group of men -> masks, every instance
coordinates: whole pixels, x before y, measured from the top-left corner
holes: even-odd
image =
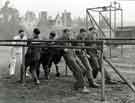
[[[83,47],[84,45],[92,47],[94,49],[86,49],[88,50],[82,49],[78,50],[70,49],[64,49],[64,54],[63,56],[65,61],[69,68],[72,72],[76,80],[76,84],[75,82],[74,87],[76,90],[81,90],[83,92],[89,92],[89,89],[86,88],[86,83],[84,79],[86,78],[88,83],[89,87],[98,88],[99,86],[95,81],[96,78],[98,74],[101,70],[101,63],[100,58],[98,54],[101,51],[99,50],[98,49],[98,45],[95,43],[64,43],[62,44],[67,46],[74,45]],[[80,30],[77,36],[73,38],[71,38],[73,34],[70,29],[64,29],[63,32],[63,36],[58,39],[59,40],[92,40],[96,40],[97,38],[97,33],[94,27],[90,27],[88,31],[86,29],[82,28]],[[111,78],[109,73],[105,70],[105,75],[107,84],[108,83],[112,83]]]
[[[101,71],[101,63],[100,58],[98,54],[100,53],[100,50],[98,50],[98,45],[95,43],[81,43],[61,42],[59,43],[55,43],[56,45],[71,46],[81,46],[81,47],[85,46],[89,46],[93,48],[94,49],[72,49],[64,48],[62,49],[63,51],[61,55],[62,55],[67,65],[71,71],[76,81],[74,84],[74,89],[83,92],[89,92],[89,90],[86,83],[87,82],[89,87],[96,88],[100,87],[99,86],[95,81],[99,71],[100,73]],[[57,34],[55,32],[51,32],[49,36],[49,39],[54,40],[96,40],[97,38],[97,33],[94,27],[90,27],[88,30],[81,28],[77,36],[73,36],[73,34],[71,30],[66,28],[67,29],[62,30],[62,36],[55,38]],[[38,48],[37,48],[30,49],[32,51],[33,51],[30,58],[32,58],[32,63],[30,66],[30,71],[34,78],[39,85],[40,82],[37,73],[39,69],[40,61],[39,63],[41,56],[40,49]],[[11,58],[10,67],[9,72],[10,70],[10,75],[14,75],[15,73],[15,66],[18,58],[20,58],[20,62],[22,58],[22,51],[21,47],[12,47],[12,54]],[[14,37],[14,40],[27,40],[26,36],[24,35],[24,31],[22,30],[20,30],[18,35]],[[35,28],[33,31],[33,35],[32,40],[40,40],[39,36],[40,32],[38,28]],[[105,73],[106,83],[111,83],[111,77],[109,73],[105,70]],[[26,75],[28,75],[27,73],[26,71]],[[54,45],[53,42],[52,45]],[[29,47],[28,49],[29,51]],[[44,59],[46,59],[45,57]]]

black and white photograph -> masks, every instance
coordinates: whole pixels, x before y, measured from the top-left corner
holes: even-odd
[[[135,103],[135,0],[0,0],[0,103]]]

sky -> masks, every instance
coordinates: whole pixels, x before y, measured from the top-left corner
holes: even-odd
[[[106,6],[110,4],[110,2],[112,2],[115,0],[7,0],[11,2],[10,6],[17,8],[20,11],[21,15],[24,15],[27,10],[32,11],[34,11],[36,14],[41,11],[48,11],[48,15],[53,16],[54,16],[58,13],[60,13],[64,11],[64,9],[65,9],[73,14],[72,15],[73,19],[75,17],[81,16],[79,17],[85,17],[85,12],[86,8],[88,8],[100,6]],[[121,3],[122,7],[124,10],[124,24],[127,25],[135,25],[135,0],[116,0],[116,1]],[[0,9],[3,6],[5,1],[8,1],[6,0],[0,0]]]

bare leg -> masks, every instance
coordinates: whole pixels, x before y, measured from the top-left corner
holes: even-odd
[[[56,77],[60,77],[60,74],[58,64],[55,64],[56,72]]]
[[[50,73],[48,66],[44,64],[42,64],[43,66],[44,72],[44,76],[47,81],[49,78],[49,71]]]
[[[37,68],[38,64],[33,65],[35,64],[31,65],[30,67],[30,70],[32,74],[32,76],[36,84],[40,84],[40,82],[37,75]]]

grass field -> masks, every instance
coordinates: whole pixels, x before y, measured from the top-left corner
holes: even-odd
[[[64,68],[64,64],[60,64],[60,70],[62,75],[60,78],[56,78],[54,74],[55,73],[55,69],[53,67],[49,82],[45,80],[44,81],[43,74],[41,74],[41,84],[38,86],[33,83],[28,77],[25,85],[19,84],[21,83],[15,82],[20,78],[16,77],[9,79],[5,78],[8,74],[8,67],[9,49],[4,47],[2,48],[0,48],[0,103],[101,103],[100,98],[101,100],[101,89],[96,89],[90,88],[90,91],[92,91],[88,94],[83,94],[73,90],[73,86],[74,80],[70,72],[69,75],[70,76],[65,77],[64,74],[65,70]],[[105,103],[135,103],[135,99],[133,94],[129,88],[124,84],[118,83],[119,84],[111,85],[106,85],[105,93],[107,102]],[[127,63],[134,64],[134,59],[135,57],[131,56],[130,58],[122,59],[125,57],[122,57],[118,59],[112,59],[113,62]],[[123,73],[123,75],[131,81],[134,81],[135,79],[134,73],[122,72],[126,70],[126,68],[122,69],[124,68],[119,67],[119,70]],[[112,71],[109,72],[113,75],[113,79],[120,80]],[[127,52],[131,54],[134,52],[132,51]],[[134,70],[134,68],[130,68],[128,69]],[[98,79],[98,81],[100,85],[100,81]],[[108,69],[110,70],[109,66]],[[126,52],[125,56],[127,54]]]

